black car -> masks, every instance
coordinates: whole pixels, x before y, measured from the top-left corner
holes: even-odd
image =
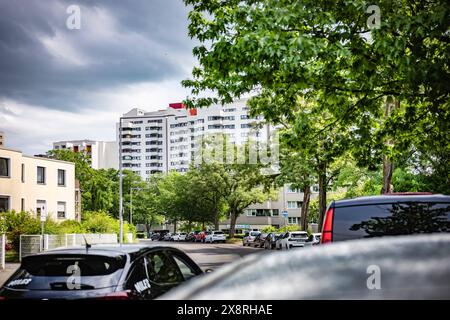
[[[262,248],[264,245],[265,240],[268,234],[266,233],[261,233],[256,236],[252,244],[253,247],[257,247]]]
[[[153,299],[195,276],[203,274],[202,270],[185,254],[176,248],[156,246],[152,247],[137,245],[120,245],[102,246],[70,248],[53,250],[23,258],[20,268],[8,279],[0,290],[0,299],[119,299],[123,300],[132,299]]]
[[[323,225],[321,243],[325,243],[374,237],[404,235],[408,234],[450,232],[450,196],[426,194],[392,194],[390,195],[363,197],[332,202],[327,210]]]
[[[272,250],[276,248],[276,242],[280,236],[284,235],[285,234],[275,233],[269,233],[265,239],[263,246],[265,250],[266,249]]]

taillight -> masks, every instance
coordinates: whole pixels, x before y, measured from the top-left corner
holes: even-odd
[[[332,242],[333,222],[334,210],[335,209],[331,208],[327,211],[325,218],[325,219],[322,230],[321,244],[323,244]]]
[[[130,298],[129,293],[131,292],[128,290],[126,291],[122,291],[110,293],[98,298],[100,300],[129,300]]]

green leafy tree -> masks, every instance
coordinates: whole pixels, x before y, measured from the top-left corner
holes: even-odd
[[[253,95],[249,102],[253,114],[262,114],[271,122],[290,126],[298,139],[297,148],[307,155],[314,155],[319,183],[321,187],[320,211],[322,217],[326,200],[326,180],[335,158],[347,152],[352,153],[358,166],[365,166],[372,170],[384,162],[386,166],[383,190],[387,191],[394,162],[412,148],[432,149],[433,142],[422,133],[436,129],[435,138],[440,139],[440,146],[448,145],[449,119],[450,62],[449,19],[450,6],[444,1],[425,2],[418,0],[409,2],[385,0],[377,2],[382,15],[381,24],[372,29],[367,28],[367,1],[277,0],[233,1],[184,0],[191,8],[189,34],[201,43],[192,50],[200,65],[192,70],[193,79],[183,81],[183,85],[190,88],[194,97],[186,100],[189,107],[203,107],[215,103],[230,103],[237,97],[247,94]],[[439,161],[433,171],[448,173]],[[215,94],[211,97],[199,97],[201,92],[210,90]],[[397,106],[386,113],[387,101],[391,101]],[[448,156],[448,148],[441,148],[440,153]],[[298,114],[299,105],[307,106]],[[338,136],[345,131],[347,136]]]

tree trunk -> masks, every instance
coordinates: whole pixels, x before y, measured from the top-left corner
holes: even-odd
[[[391,182],[394,165],[386,155],[384,156],[383,157],[383,183],[381,193],[382,194],[392,193],[391,186]]]
[[[310,198],[311,193],[309,184],[303,190],[304,195],[303,196],[303,201],[301,209],[301,215],[300,224],[301,230],[306,231],[307,231],[308,225],[308,214]]]
[[[215,213],[214,222],[215,230],[219,230],[219,213],[217,212]]]
[[[383,157],[383,176],[381,194],[386,194],[392,192],[391,184],[392,176],[394,168],[394,165],[390,158],[385,154]],[[388,119],[393,109],[399,107],[399,100],[394,97],[386,97],[385,102],[385,118]],[[386,144],[388,146],[393,144],[392,139],[387,139]]]
[[[230,215],[230,229],[229,234],[230,238],[233,238],[235,234],[236,228],[236,223],[237,217],[235,212],[233,210]]]
[[[176,233],[177,229],[177,222],[178,221],[174,220],[174,233]]]
[[[322,227],[324,218],[326,211],[326,187],[327,189],[326,180],[326,165],[320,163],[318,175],[319,181],[319,230],[322,230]]]

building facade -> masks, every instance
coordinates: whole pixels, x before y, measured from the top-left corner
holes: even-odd
[[[22,154],[22,152],[2,148],[0,151],[0,211],[6,211],[10,210],[30,212],[36,217],[43,215],[47,216],[56,221],[62,221],[70,219],[79,219],[79,212],[76,212],[75,199],[80,196],[79,191],[75,186],[75,167],[74,163],[45,158],[28,156]]]
[[[1,131],[0,132],[0,148],[5,148],[5,133]]]
[[[117,142],[113,141],[105,141],[83,140],[72,140],[68,141],[59,141],[53,143],[53,150],[70,150],[76,152],[83,152],[90,159],[91,167],[95,169],[110,169],[108,168],[118,169],[118,146]]]
[[[236,229],[237,233],[241,233],[244,230],[254,229],[259,230],[266,226],[273,226],[276,228],[280,228],[289,225],[298,225],[300,222],[302,202],[303,202],[303,193],[301,190],[290,188],[287,184],[284,187],[280,188],[276,199],[265,201],[267,202],[252,205],[248,207],[242,215],[237,218],[236,223]],[[219,227],[222,230],[227,231],[230,227],[230,220],[228,219],[220,222]],[[311,188],[311,200],[319,196],[316,188]],[[283,212],[287,212],[287,217],[283,216]]]
[[[149,112],[136,108],[123,115],[122,120],[121,137],[119,133],[119,124],[117,124],[117,138],[121,145],[123,168],[131,170],[138,174],[144,179],[155,173],[166,173],[172,170],[180,172],[187,172],[195,154],[199,139],[206,136],[222,134],[228,138],[230,144],[241,145],[249,139],[266,142],[269,136],[275,129],[264,123],[262,117],[253,118],[249,116],[245,100],[238,100],[232,104],[224,106],[214,105],[208,108],[186,110],[181,103],[174,103],[164,110]]]

